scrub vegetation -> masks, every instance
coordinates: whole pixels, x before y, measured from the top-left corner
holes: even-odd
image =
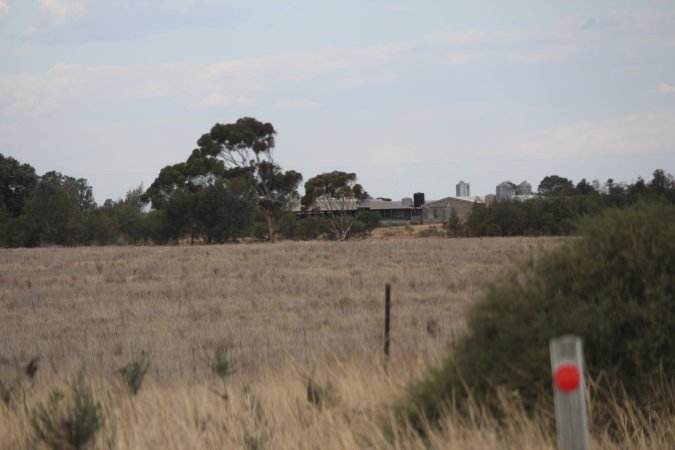
[[[456,342],[466,334],[465,313],[485,283],[501,275],[516,260],[570,244],[559,238],[416,238],[401,236],[396,239],[338,242],[292,242],[214,246],[54,248],[3,250],[0,266],[0,312],[3,341],[0,366],[4,402],[0,402],[0,449],[41,448],[147,449],[220,448],[270,449],[441,448],[484,449],[488,448],[555,449],[549,417],[532,415],[506,392],[498,391],[501,417],[477,401],[467,401],[460,414],[440,415],[432,422],[403,423],[397,413],[410,388],[443,362],[448,342]],[[646,417],[630,399],[617,399],[611,404],[625,420],[626,428],[610,433],[594,433],[595,448],[666,448],[673,441],[675,426],[671,415]],[[384,284],[393,283],[391,358],[386,367],[381,354]]]
[[[470,400],[499,416],[504,405],[500,393],[507,393],[512,402],[521,405],[526,411],[543,416],[552,411],[548,343],[554,337],[572,333],[583,338],[586,363],[595,407],[595,425],[607,430],[615,430],[625,426],[624,417],[616,414],[616,398],[628,401],[647,424],[652,417],[674,417],[673,389],[675,381],[675,207],[666,203],[639,204],[629,208],[608,210],[600,216],[580,222],[578,236],[546,254],[533,255],[488,285],[483,295],[467,312],[467,333],[455,341],[448,357],[412,388],[408,403],[404,407],[408,419],[420,430],[424,430],[428,421],[440,420],[449,409],[463,411]]]

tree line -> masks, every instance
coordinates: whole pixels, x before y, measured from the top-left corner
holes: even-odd
[[[34,168],[11,157],[0,155],[0,245],[7,247],[28,247],[52,245],[172,244],[182,242],[221,243],[247,237],[274,241],[278,235],[291,239],[314,239],[321,236],[338,239],[365,233],[379,224],[379,215],[366,213],[357,218],[351,217],[346,226],[337,215],[310,217],[298,220],[291,210],[294,205],[305,205],[305,209],[311,209],[317,193],[339,192],[342,196],[367,195],[360,185],[355,184],[356,174],[336,171],[318,175],[306,181],[310,197],[301,198],[297,189],[303,179],[302,174],[293,170],[284,171],[273,159],[276,132],[272,125],[246,116],[231,124],[216,124],[197,140],[197,146],[185,161],[164,167],[147,190],[141,185],[128,191],[123,199],[109,199],[99,206],[94,202],[92,188],[86,179],[78,179],[53,171],[38,176]]]
[[[577,220],[583,216],[596,214],[607,208],[621,208],[642,202],[663,202],[675,204],[675,181],[672,176],[659,169],[654,171],[651,182],[640,178],[632,183],[618,183],[611,179],[602,184],[597,181],[589,182],[585,178],[575,185],[572,180],[555,175],[545,177],[538,186],[539,195],[527,200],[500,201],[490,205],[475,202],[472,209],[465,221],[461,221],[454,214],[446,224],[449,236],[508,236],[531,235],[567,235],[575,231]]]
[[[62,245],[66,246],[121,243],[139,244],[152,235],[154,216],[143,213],[142,187],[130,190],[123,199],[116,201],[108,200],[100,207],[94,201],[92,188],[86,179],[71,177],[52,170],[39,177],[32,166],[0,154],[0,245],[7,247],[32,247],[44,245]]]
[[[146,189],[141,185],[128,191],[124,198],[106,200],[101,206],[95,203],[91,186],[86,179],[71,177],[52,170],[38,177],[34,167],[0,154],[0,246],[19,247],[129,244],[222,243],[248,237],[273,241],[279,236],[288,239],[313,239],[324,237],[340,240],[367,233],[380,224],[380,213],[358,210],[356,202],[370,197],[353,173],[335,171],[323,173],[306,180],[304,197],[297,192],[304,175],[294,170],[284,170],[273,159],[276,131],[272,125],[246,116],[230,124],[216,124],[199,138],[186,160],[162,168],[153,183]],[[497,202],[490,205],[475,203],[469,216],[462,220],[454,214],[446,224],[448,236],[465,236],[565,235],[571,233],[578,218],[611,207],[621,207],[647,200],[657,200],[675,203],[675,180],[662,170],[656,170],[650,182],[640,179],[633,183],[617,183],[610,179],[605,183],[581,181],[576,185],[569,179],[554,175],[545,177],[538,186],[539,195],[530,200]],[[298,217],[293,211],[294,206],[307,213]]]

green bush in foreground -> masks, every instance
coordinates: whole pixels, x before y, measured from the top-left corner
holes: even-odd
[[[594,393],[596,407],[609,399],[608,391],[625,392],[627,398],[646,411],[671,408],[661,396],[659,386],[674,386],[675,379],[675,207],[667,204],[643,204],[620,210],[609,210],[601,215],[582,221],[579,227],[580,237],[545,255],[531,258],[488,286],[483,296],[468,313],[468,334],[454,344],[445,362],[411,387],[410,394],[402,410],[415,427],[422,430],[425,417],[433,423],[447,409],[462,409],[469,397],[479,405],[499,412],[499,391],[504,392],[531,412],[553,411],[548,343],[551,338],[566,334],[575,334],[583,337],[587,371],[592,379],[604,376],[610,389]]]
[[[64,400],[64,394],[58,390],[51,391],[50,398],[46,405],[39,403],[33,411],[31,421],[36,440],[40,441],[50,448],[56,450],[76,450],[89,448],[93,441],[94,436],[102,426],[103,417],[101,404],[94,399],[91,388],[85,384],[81,375],[71,386],[71,401]]]

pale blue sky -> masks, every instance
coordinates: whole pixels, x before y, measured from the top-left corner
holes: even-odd
[[[97,201],[119,197],[142,181],[147,188],[163,166],[186,160],[198,137],[217,122],[228,123],[246,115],[273,123],[278,132],[276,159],[285,169],[299,170],[306,178],[335,169],[354,171],[371,195],[399,198],[421,190],[431,199],[453,194],[459,179],[471,182],[473,194],[488,194],[503,180],[530,181],[535,187],[545,175],[556,174],[578,181],[583,177],[632,181],[639,175],[649,179],[654,168],[675,172],[675,2],[669,1],[384,1],[278,0],[274,1],[140,0],[0,0],[0,152],[33,165],[40,174],[52,169],[91,181]]]

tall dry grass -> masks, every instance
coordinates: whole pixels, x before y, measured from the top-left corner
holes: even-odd
[[[516,239],[363,241],[342,243],[326,242],[298,242],[192,247],[149,247],[57,248],[0,250],[0,329],[4,338],[0,354],[11,361],[25,361],[39,355],[43,364],[58,370],[76,370],[83,364],[87,370],[110,375],[140,351],[146,350],[153,362],[150,374],[156,379],[166,381],[178,376],[201,377],[207,368],[199,361],[202,350],[228,342],[240,373],[249,374],[290,360],[306,364],[321,356],[369,360],[380,359],[384,283],[393,284],[392,356],[414,361],[443,346],[463,327],[463,310],[485,280],[493,277],[505,264],[527,252],[555,244],[551,239],[520,238]]]
[[[381,366],[336,361],[331,365],[316,366],[312,374],[305,368],[290,364],[273,370],[261,370],[246,384],[231,383],[227,401],[219,395],[221,387],[217,379],[170,385],[149,380],[136,397],[115,380],[94,379],[95,397],[103,404],[104,424],[92,447],[103,449],[343,449],[459,449],[474,450],[497,449],[556,449],[549,421],[528,416],[506,401],[507,418],[499,423],[476,407],[464,416],[448,415],[438,427],[430,428],[426,440],[392,417],[391,406],[405,388],[406,381],[419,371],[406,364],[391,367],[387,374]],[[30,425],[31,414],[37,403],[46,401],[49,390],[55,387],[68,391],[65,381],[56,379],[42,385],[25,385],[18,399],[8,406],[0,404],[0,449],[33,448],[36,442]],[[654,420],[637,435],[631,423],[643,420],[628,406],[617,403],[616,407],[625,415],[627,425],[620,435],[599,432],[593,439],[593,449],[621,450],[671,449],[675,435],[675,423],[671,416]],[[318,405],[307,400],[307,380],[310,376],[322,390],[325,399]]]
[[[462,331],[464,310],[484,282],[525,253],[556,245],[557,239],[518,238],[514,239],[456,239],[258,244],[201,247],[40,249],[0,250],[0,379],[15,384],[9,404],[0,403],[0,449],[32,448],[34,441],[30,420],[33,410],[56,388],[67,391],[70,380],[82,370],[104,408],[104,426],[96,437],[95,449],[348,449],[355,448],[410,449],[427,448],[486,449],[495,448],[540,449],[555,448],[547,421],[528,418],[514,407],[507,423],[498,424],[480,410],[467,417],[450,416],[424,440],[391,417],[391,406],[401,398],[409,381],[439,359],[452,336]],[[672,418],[663,418],[642,437],[626,435],[618,443],[599,433],[595,448],[668,448],[675,429]],[[151,370],[137,396],[131,395],[118,370],[142,350],[149,353]],[[384,283],[393,283],[392,359],[386,372],[381,357]],[[209,369],[209,353],[224,343],[236,371],[222,381]],[[322,395],[320,405],[307,400],[309,379]],[[39,356],[37,374],[31,379],[24,371],[27,361]],[[636,418],[626,408],[628,421]]]

